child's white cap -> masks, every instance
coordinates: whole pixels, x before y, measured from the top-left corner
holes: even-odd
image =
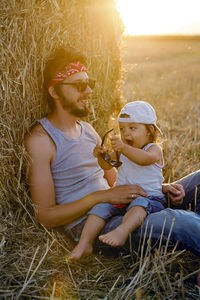
[[[130,102],[125,105],[122,109],[118,117],[118,122],[129,122],[147,124],[151,124],[155,126],[159,131],[161,134],[161,131],[157,125],[156,124],[157,117],[154,109],[150,104],[144,101],[133,101],[135,102]],[[128,116],[126,117],[119,117],[124,114]]]

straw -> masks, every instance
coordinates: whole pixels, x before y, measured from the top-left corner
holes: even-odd
[[[199,258],[185,251],[169,251],[158,242],[159,256],[152,252],[150,241],[145,230],[144,238],[140,240],[140,251],[134,250],[134,236],[132,236],[131,257],[107,257],[100,255],[93,255],[75,264],[66,264],[65,256],[73,249],[74,243],[66,233],[57,229],[46,230],[40,225],[35,217],[35,209],[31,200],[26,177],[29,160],[24,147],[24,136],[36,120],[46,115],[47,108],[42,87],[45,62],[57,46],[69,45],[85,52],[88,57],[89,77],[96,79],[96,84],[91,101],[91,114],[85,120],[91,122],[101,137],[110,128],[116,128],[117,124],[109,126],[111,118],[116,118],[123,102],[141,99],[149,101],[158,112],[159,125],[164,133],[163,143],[165,162],[164,174],[165,182],[171,182],[200,168],[199,158],[200,138],[199,126],[200,104],[199,84],[200,80],[199,63],[199,55],[200,39],[193,39],[174,41],[157,39],[145,41],[141,39],[127,39],[123,42],[127,49],[126,55],[121,53],[122,39],[122,24],[115,6],[115,0],[41,0],[31,0],[21,1],[2,0],[0,4],[1,17],[0,36],[1,57],[0,92],[0,207],[0,298],[5,299],[86,299],[132,299],[136,298],[149,299],[159,297],[163,299],[181,298],[183,294],[188,298],[198,299],[200,293],[195,286],[195,277],[199,270]],[[197,205],[197,189],[195,189],[195,208]],[[165,281],[169,291],[164,290]],[[125,73],[121,73],[122,62]],[[164,230],[160,238],[163,240]],[[147,253],[145,248],[147,240]]]

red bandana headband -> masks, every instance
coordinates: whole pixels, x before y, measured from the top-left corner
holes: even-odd
[[[54,75],[54,76],[50,82],[48,84],[48,88],[52,86],[54,86],[65,79],[76,73],[81,72],[87,72],[87,70],[86,68],[81,62],[77,61],[78,62],[73,62],[65,66],[64,70],[60,71]]]

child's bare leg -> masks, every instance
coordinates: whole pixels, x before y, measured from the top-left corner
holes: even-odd
[[[139,206],[135,206],[131,208],[130,208],[128,212],[125,215],[122,222],[117,228],[106,234],[102,235],[99,236],[99,239],[103,242],[109,245],[114,246],[123,246],[126,241],[130,233],[134,231],[135,229],[141,225],[145,218],[147,214],[144,208]]]
[[[73,250],[69,258],[70,261],[74,261],[78,260],[83,257],[91,254],[93,250],[93,243],[96,237],[105,225],[105,220],[95,215],[89,215],[84,226],[79,242]]]

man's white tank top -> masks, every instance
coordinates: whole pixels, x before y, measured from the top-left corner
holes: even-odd
[[[120,157],[120,161],[122,161],[122,165],[120,167],[118,171],[118,176],[117,180],[116,185],[122,185],[126,184],[137,185],[143,188],[150,197],[150,195],[157,196],[163,196],[162,189],[162,184],[164,179],[162,173],[162,169],[164,164],[162,165],[155,163],[151,165],[146,166],[142,166],[135,163],[130,160],[125,156],[121,154]],[[149,147],[153,145],[153,143],[150,143],[144,147],[143,150],[147,150]]]
[[[97,141],[94,133],[90,131],[84,122],[78,121],[81,127],[81,134],[79,138],[73,139],[68,137],[60,130],[53,126],[47,118],[44,118],[38,121],[46,131],[56,145],[57,150],[55,159],[51,165],[51,171],[54,182],[56,202],[58,204],[63,204],[72,202],[82,198],[87,195],[98,190],[104,190],[108,188],[108,184],[104,177],[104,172],[98,164],[97,158],[94,157],[93,150],[96,145]],[[80,222],[84,218],[80,218],[66,227],[71,228]]]

